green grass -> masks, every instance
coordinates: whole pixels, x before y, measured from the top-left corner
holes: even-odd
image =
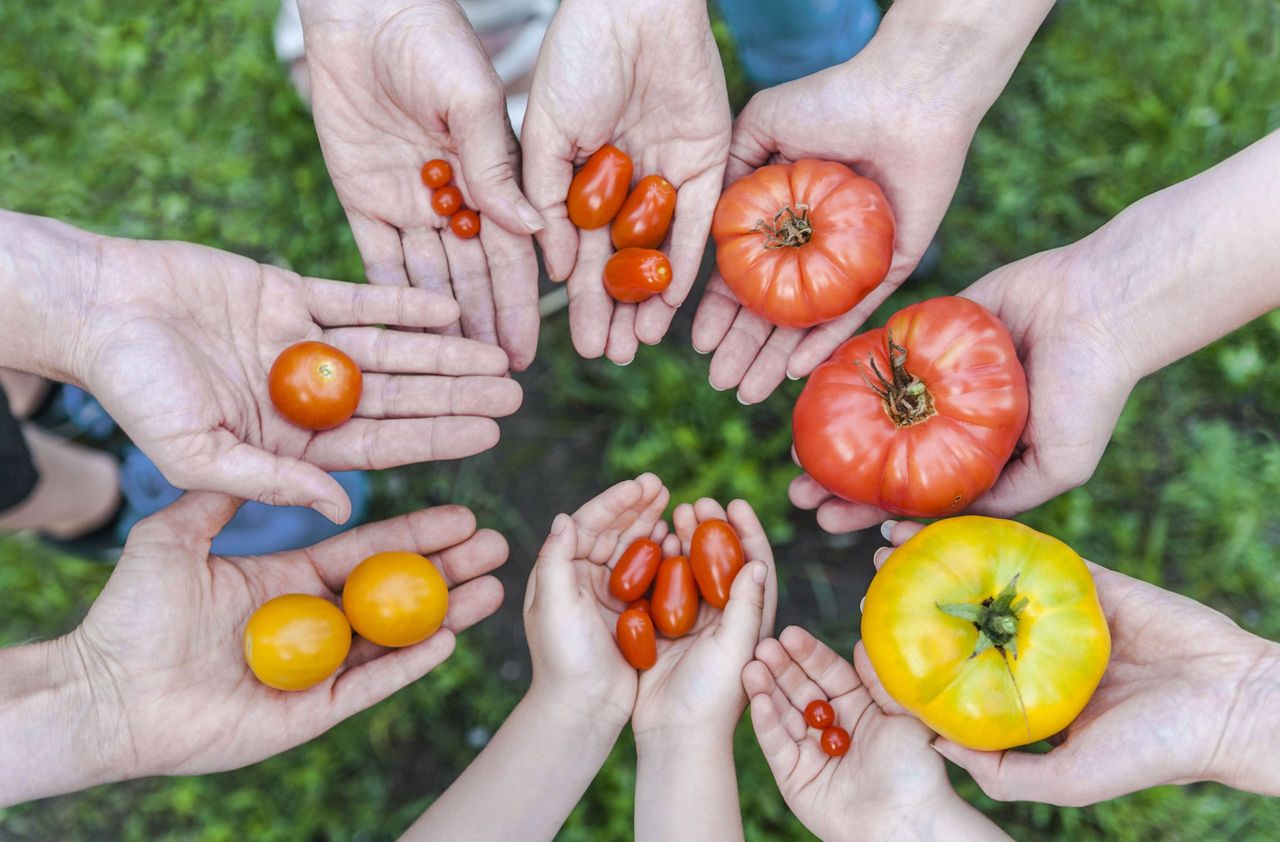
[[[54,216],[115,235],[195,240],[323,276],[359,279],[360,262],[324,169],[312,125],[271,56],[272,0],[53,2],[0,5],[0,206]],[[954,291],[1004,261],[1079,238],[1142,195],[1200,171],[1280,125],[1280,8],[1267,0],[1223,4],[1181,0],[1077,0],[1062,4],[978,133],[955,204],[942,229],[943,267],[909,296]],[[1254,632],[1280,639],[1280,523],[1275,503],[1280,497],[1280,385],[1268,364],[1280,355],[1280,319],[1273,314],[1139,384],[1094,480],[1025,517],[1096,560],[1215,605]],[[527,683],[527,660],[511,619],[469,635],[455,656],[431,676],[312,743],[249,769],[201,778],[139,781],[0,811],[0,837],[37,839],[386,839],[398,834],[474,755],[479,739],[499,725]],[[503,428],[512,444],[455,468],[415,468],[382,477],[377,509],[385,514],[448,498],[468,503],[513,539],[513,565],[523,570],[546,522],[510,511],[509,494],[541,492],[558,508],[573,508],[590,490],[642,469],[657,469],[683,499],[702,493],[745,495],[757,504],[778,541],[813,530],[811,517],[789,511],[786,419],[794,386],[750,412],[705,385],[705,362],[674,342],[647,351],[627,370],[573,358],[561,315],[547,324],[541,368],[524,383],[541,401]],[[1156,789],[1083,810],[991,803],[960,773],[961,791],[1020,839],[1280,839],[1280,803],[1211,785]],[[75,625],[108,571],[57,555],[26,539],[0,539],[0,643],[53,635]],[[625,738],[562,832],[566,841],[627,838],[633,805],[634,749]],[[745,727],[737,742],[744,816],[752,839],[808,839],[789,815]],[[538,455],[547,434],[570,438],[577,419],[602,419],[590,464],[559,464]],[[819,559],[794,557],[784,544],[779,554],[783,575],[794,583],[803,564],[867,564],[835,548]],[[845,645],[855,632],[852,612],[846,624],[822,630]],[[736,102],[747,96],[741,73],[730,68]],[[843,604],[855,605],[860,594],[839,594]]]

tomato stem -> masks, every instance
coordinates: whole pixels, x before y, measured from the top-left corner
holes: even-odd
[[[802,203],[796,205],[794,209],[789,205],[778,211],[770,224],[760,219],[753,230],[765,233],[765,249],[772,249],[803,246],[811,240],[813,233],[812,225],[808,217],[809,206]]]
[[[971,657],[975,657],[990,648],[996,648],[1002,656],[1008,648],[1014,659],[1018,657],[1016,640],[1019,627],[1019,615],[1029,602],[1026,598],[1018,598],[1016,587],[1020,574],[1017,574],[996,597],[988,597],[978,604],[968,603],[937,604],[938,608],[946,614],[972,622],[979,632],[978,640]]]
[[[879,369],[873,356],[868,354],[868,361],[878,383],[871,380],[859,361],[854,360],[864,381],[883,400],[886,412],[898,428],[908,427],[926,420],[936,413],[932,397],[923,381],[910,374],[906,369],[907,350],[893,340],[892,331],[887,330],[887,340],[892,379],[886,377]]]

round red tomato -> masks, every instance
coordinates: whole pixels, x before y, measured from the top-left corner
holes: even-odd
[[[835,723],[835,716],[834,709],[828,701],[820,699],[816,699],[807,705],[804,711],[804,717],[807,724],[811,727],[817,729],[826,729]]]
[[[851,745],[851,738],[850,733],[838,726],[833,725],[824,729],[820,738],[821,749],[830,757],[840,757],[847,753]]]
[[[421,171],[421,179],[427,187],[437,189],[446,186],[452,178],[452,168],[447,162],[441,159],[434,159],[425,163]]]
[[[463,198],[461,192],[457,187],[449,186],[434,190],[431,199],[432,209],[439,215],[447,218],[458,212],[463,207]]]
[[[626,200],[612,224],[611,231],[612,241],[616,250],[631,247],[655,249],[663,242],[670,227],[676,203],[676,190],[666,179],[658,175],[650,175],[641,179]]]
[[[475,211],[463,208],[452,215],[449,220],[449,226],[453,233],[461,239],[469,239],[477,236],[480,230],[480,217]]]
[[[676,638],[688,633],[696,622],[698,611],[698,596],[697,587],[689,561],[686,557],[679,556],[664,559],[659,566],[651,602],[651,612],[654,625],[667,637]]]
[[[302,341],[284,350],[274,362],[268,376],[268,390],[272,403],[283,416],[296,425],[313,430],[331,429],[347,421],[356,411],[362,393],[362,373],[352,359],[336,348],[317,341]]]
[[[617,639],[619,647],[628,663],[636,669],[647,670],[655,664],[657,657],[654,624],[647,611],[641,608],[629,608],[620,615],[617,624]]]
[[[628,546],[613,569],[609,582],[610,592],[619,599],[630,602],[641,598],[655,578],[661,559],[661,547],[650,539],[638,539]]]
[[[405,551],[386,551],[369,556],[352,570],[345,583],[342,596],[343,609],[352,626],[360,636],[378,645],[389,647],[407,647],[422,641],[436,632],[446,617],[449,601],[447,581],[433,563],[419,554]]]
[[[795,451],[800,464],[814,480],[838,497],[911,517],[945,517],[960,512],[993,485],[1023,431],[1029,409],[1026,378],[1009,333],[996,316],[969,299],[942,296],[906,308],[891,316],[885,327],[854,336],[813,372],[792,414]]]
[[[690,563],[702,598],[715,608],[723,609],[728,601],[732,583],[745,562],[742,545],[734,529],[726,521],[714,519],[701,522],[696,528],[691,541]]]
[[[345,659],[351,646],[351,628],[342,611],[329,601],[317,596],[301,594],[288,594],[269,600],[256,610],[246,624],[243,641],[246,663],[263,684],[278,690],[297,691],[308,689],[322,682],[335,672]]]
[[[610,223],[617,214],[626,199],[633,171],[632,161],[626,153],[611,145],[606,145],[592,154],[584,165],[573,178],[567,196],[568,215],[571,222],[580,229],[590,230],[600,228]]]
[[[603,275],[604,286],[610,296],[623,303],[639,303],[666,289],[672,280],[672,270],[667,256],[660,251],[640,248],[626,248],[617,252],[606,262]]]
[[[720,198],[713,218],[712,233],[717,249],[717,266],[724,280],[744,306],[776,325],[794,328],[810,327],[848,312],[885,278],[893,257],[894,221],[888,202],[878,186],[842,164],[805,158],[792,164],[769,164],[731,184]]]

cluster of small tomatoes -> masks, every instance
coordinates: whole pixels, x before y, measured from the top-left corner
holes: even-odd
[[[424,164],[421,171],[422,182],[433,191],[431,197],[431,208],[440,216],[447,219],[450,230],[461,239],[469,239],[477,236],[480,230],[480,218],[476,211],[463,207],[463,197],[459,188],[450,184],[453,173],[451,165],[442,159],[433,159]]]
[[[343,587],[341,608],[323,597],[307,594],[284,594],[263,604],[250,616],[244,631],[244,657],[258,681],[277,690],[298,691],[309,689],[329,678],[345,662],[352,643],[352,631],[376,645],[395,648],[410,646],[427,639],[440,628],[448,611],[449,591],[443,575],[427,558],[412,552],[388,551],[369,556],[352,570]]]
[[[804,711],[804,719],[807,725],[822,732],[818,742],[822,749],[828,756],[835,757],[843,756],[850,749],[852,741],[850,733],[836,723],[836,715],[833,707],[827,700],[815,699],[808,704]]]
[[[622,653],[630,665],[643,671],[653,667],[657,660],[656,631],[669,638],[680,638],[693,629],[699,614],[699,597],[716,609],[723,609],[728,602],[732,583],[745,562],[742,545],[733,527],[722,519],[702,521],[693,534],[689,556],[662,557],[661,547],[650,539],[638,539],[628,546],[613,569],[609,582],[610,593],[628,605],[617,622],[617,642]]]
[[[665,290],[672,280],[672,269],[667,256],[658,248],[667,237],[676,205],[676,189],[664,178],[657,174],[644,176],[631,190],[632,159],[617,147],[606,145],[591,155],[572,180],[567,199],[569,220],[581,230],[595,230],[611,224],[611,238],[616,251],[606,263],[603,273],[604,286],[610,296],[622,303],[639,303]]]

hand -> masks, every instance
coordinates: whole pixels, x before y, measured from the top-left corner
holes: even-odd
[[[522,400],[519,385],[506,378],[507,356],[496,347],[460,338],[377,329],[378,323],[420,328],[446,325],[458,315],[455,303],[426,291],[383,288],[310,279],[231,254],[189,244],[95,239],[96,274],[79,316],[83,323],[75,375],[173,484],[181,488],[214,490],[267,503],[310,506],[337,523],[348,520],[351,502],[327,470],[378,469],[422,461],[463,457],[492,447],[499,440],[495,418],[515,412]],[[317,433],[293,425],[276,412],[268,397],[267,374],[278,353],[303,339],[320,339],[345,351],[364,371],[363,395],[354,418],[338,428]]]
[[[537,63],[523,132],[526,193],[548,222],[539,238],[550,277],[568,281],[570,330],[575,348],[587,359],[604,355],[623,366],[634,358],[639,343],[656,344],[664,336],[677,308],[683,303],[698,272],[720,190],[730,138],[730,115],[723,71],[709,25],[705,2],[656,2],[652,0],[565,0],[552,22]],[[603,289],[602,268],[613,251],[608,227],[579,233],[568,219],[565,202],[575,166],[607,143],[618,146],[635,160],[635,175],[660,174],[679,190],[668,247],[674,279],[664,292],[639,305],[615,303]]]
[[[530,577],[524,604],[525,625],[534,669],[530,696],[555,698],[557,709],[576,709],[584,720],[614,722],[619,732],[630,716],[636,700],[637,672],[623,657],[614,638],[618,617],[625,606],[608,591],[611,568],[633,541],[646,537],[661,543],[668,533],[663,516],[670,494],[654,474],[644,474],[633,480],[619,483],[583,505],[572,517],[559,514]]]
[[[473,515],[462,507],[444,506],[361,527],[308,549],[258,557],[226,558],[208,555],[211,541],[239,508],[234,499],[211,493],[191,493],[134,528],[117,568],[80,627],[68,637],[80,657],[93,701],[79,714],[101,725],[90,744],[113,757],[111,781],[150,775],[200,774],[242,767],[301,744],[426,674],[452,653],[456,634],[493,613],[503,601],[501,584],[488,574],[506,561],[507,545],[498,533],[477,529]],[[344,669],[312,690],[291,693],[270,689],[256,680],[245,663],[241,638],[245,621],[258,606],[283,593],[311,593],[335,600],[350,570],[367,556],[384,550],[412,550],[430,556],[452,589],[445,625],[422,644],[390,651],[357,639]]]
[[[791,625],[776,639],[766,639],[756,647],[756,658],[742,671],[742,682],[750,700],[752,722],[760,746],[788,806],[809,830],[822,839],[971,838],[983,835],[1004,838],[997,828],[962,801],[951,787],[942,758],[929,746],[935,734],[887,698],[864,655],[855,667],[803,629]],[[852,746],[844,757],[828,757],[819,745],[820,731],[808,728],[803,713],[806,706],[815,699],[828,700],[836,712],[837,724],[851,733]]]
[[[1280,647],[1241,630],[1230,618],[1192,600],[1089,563],[1112,636],[1111,662],[1091,700],[1046,755],[1017,751],[979,752],[938,737],[933,746],[946,758],[966,769],[989,796],[1002,801],[1029,800],[1080,807],[1158,785],[1210,780],[1257,792],[1280,794],[1280,773],[1275,767],[1277,704],[1280,694]],[[923,527],[903,521],[890,528],[891,539],[897,547]],[[877,568],[891,554],[884,547],[876,553]]]
[[[542,228],[542,219],[522,195],[515,177],[519,169],[518,149],[509,124],[502,85],[464,15],[453,0],[305,0],[301,3],[316,129],[335,188],[346,212],[371,283],[419,287],[455,297],[461,308],[461,323],[446,330],[503,347],[515,371],[527,368],[535,355],[539,324],[536,259],[529,234]],[[458,239],[429,205],[431,191],[419,180],[422,165],[438,157],[448,161],[467,204],[483,217],[478,239]]]

